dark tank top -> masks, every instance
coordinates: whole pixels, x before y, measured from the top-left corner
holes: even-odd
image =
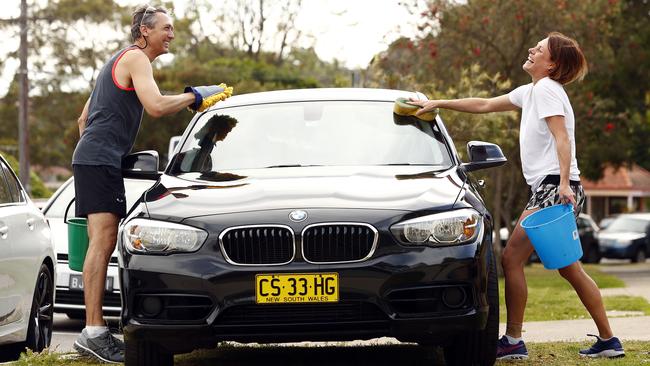
[[[120,85],[115,77],[115,67],[122,56],[128,51],[138,47],[130,46],[119,51],[106,63],[100,71],[94,88],[91,95],[88,110],[88,116],[85,128],[73,154],[72,164],[87,165],[106,165],[121,168],[121,159],[130,152],[134,144],[139,128],[143,113],[143,107],[136,94],[135,89]]]

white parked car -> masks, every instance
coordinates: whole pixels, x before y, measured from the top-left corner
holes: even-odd
[[[53,240],[58,264],[56,287],[57,295],[53,311],[65,313],[72,319],[85,319],[82,272],[75,271],[69,268],[68,261],[68,236],[67,225],[64,221],[65,212],[75,195],[73,178],[69,178],[53,195],[44,207],[43,211],[51,226],[53,235]],[[114,252],[110,260],[107,275],[103,306],[104,315],[119,315],[121,308],[120,289],[119,285],[117,252]],[[127,209],[154,183],[150,180],[141,180],[125,179],[125,188],[127,203]],[[68,218],[75,217],[74,202],[69,207]]]
[[[35,206],[4,158],[0,155],[0,361],[15,359],[26,347],[38,352],[49,346],[51,341],[53,321],[54,285],[56,274],[56,263],[48,224],[40,210]]]

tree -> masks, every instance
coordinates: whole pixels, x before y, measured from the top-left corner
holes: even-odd
[[[511,89],[492,88],[482,82],[480,77],[471,71],[475,64],[487,75],[497,77],[500,82],[510,82],[510,88],[530,82],[530,77],[520,69],[530,48],[551,31],[560,31],[579,40],[590,65],[590,73],[584,82],[571,84],[566,89],[571,99],[578,126],[576,135],[578,161],[583,176],[596,180],[602,173],[602,167],[609,163],[619,164],[635,160],[639,156],[649,157],[648,142],[650,127],[647,111],[648,55],[650,30],[647,26],[650,11],[648,2],[607,0],[574,1],[512,0],[499,1],[479,0],[464,2],[445,0],[414,0],[404,4],[420,19],[418,36],[396,40],[386,51],[376,56],[366,71],[376,86],[430,91],[429,97],[445,97],[494,96],[506,93]],[[527,190],[519,171],[518,146],[504,146],[504,151],[509,159],[508,174],[494,175],[492,184],[502,185],[512,192],[496,193],[492,198],[492,212],[501,211],[503,224],[510,225],[512,207],[523,207]],[[488,131],[466,128],[455,133],[470,131],[476,139],[494,139],[503,143],[517,140],[519,118],[511,118],[507,126],[511,135],[504,140]],[[451,124],[455,124],[457,120],[474,121],[474,116],[456,115]],[[475,87],[458,87],[459,81],[468,77]]]

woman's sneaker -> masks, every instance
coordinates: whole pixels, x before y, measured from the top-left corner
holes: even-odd
[[[600,337],[592,334],[588,334],[588,336],[592,336],[597,338],[596,343],[592,345],[589,349],[579,351],[580,356],[586,357],[597,358],[601,357],[606,358],[615,358],[624,357],[625,353],[621,343],[617,337],[613,337],[607,340],[604,340]]]
[[[103,362],[110,363],[120,363],[124,362],[124,352],[123,343],[116,338],[109,332],[107,331],[96,337],[92,338],[88,337],[85,328],[74,343],[74,348],[82,355],[93,357]]]
[[[522,339],[517,344],[511,344],[505,335],[498,340],[497,345],[497,359],[504,360],[523,360],[528,359],[528,353],[525,345]]]

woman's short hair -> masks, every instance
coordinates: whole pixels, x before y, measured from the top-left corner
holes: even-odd
[[[135,41],[142,36],[140,28],[143,25],[147,26],[147,28],[154,28],[156,20],[155,13],[162,13],[167,14],[167,12],[164,8],[160,7],[155,7],[148,5],[142,5],[135,9],[132,15],[131,38],[132,41]]]
[[[558,32],[552,32],[548,34],[548,46],[550,51],[551,61],[556,65],[549,73],[550,78],[564,85],[568,84],[576,80],[582,80],[587,73],[588,67],[586,59],[577,41]]]

